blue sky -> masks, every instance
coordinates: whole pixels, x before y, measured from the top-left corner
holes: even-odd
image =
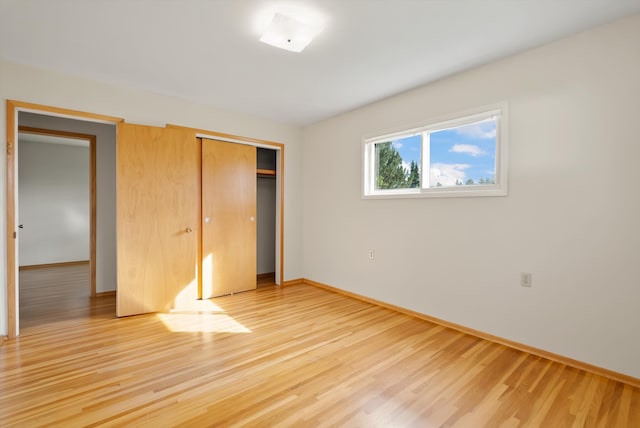
[[[438,181],[444,186],[455,185],[457,179],[465,183],[470,177],[476,182],[481,178],[494,178],[495,171],[496,120],[488,120],[452,129],[431,132],[430,137],[431,142],[430,151],[430,185],[434,187]],[[393,144],[403,159],[406,169],[412,160],[420,163],[420,134],[402,139],[393,140]]]

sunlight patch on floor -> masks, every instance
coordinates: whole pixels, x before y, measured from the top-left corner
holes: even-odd
[[[205,313],[170,313],[166,314],[157,314],[157,316],[171,332],[192,332],[215,333],[251,333],[251,330],[246,327],[229,316],[225,314]]]

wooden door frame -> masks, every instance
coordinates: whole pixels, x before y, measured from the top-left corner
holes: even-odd
[[[90,250],[89,254],[90,274],[90,296],[95,298],[96,294],[96,221],[97,198],[96,189],[96,143],[97,139],[96,135],[31,127],[17,125],[19,133],[36,135],[60,137],[64,138],[79,139],[88,141],[90,154],[89,162],[90,176],[90,197],[89,201],[90,211]],[[19,140],[17,138],[14,147],[18,147]]]
[[[18,336],[18,325],[17,321],[18,311],[16,299],[17,295],[16,272],[16,220],[15,216],[16,202],[16,158],[15,154],[18,136],[18,113],[22,111],[52,116],[99,123],[116,124],[125,119],[115,117],[24,102],[12,100],[6,100],[6,243],[7,275],[7,334],[10,339]]]

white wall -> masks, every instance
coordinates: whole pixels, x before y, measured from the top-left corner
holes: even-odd
[[[19,126],[25,126],[53,130],[73,132],[96,136],[96,289],[98,293],[116,289],[117,268],[116,237],[116,129],[115,125],[90,122],[24,112],[20,112],[18,118]],[[17,156],[21,160],[21,151]],[[23,265],[23,259],[19,263]]]
[[[639,303],[640,207],[639,129],[640,103],[640,16],[636,16],[469,71],[311,126],[304,130],[303,270],[306,278],[636,377],[640,377]],[[504,100],[509,102],[509,195],[505,197],[383,200],[361,200],[361,137],[366,135]],[[520,272],[533,272],[533,288],[519,287]],[[366,252],[375,248],[376,259],[369,262]]]
[[[169,123],[279,142],[285,144],[285,182],[284,279],[288,280],[302,277],[301,240],[301,221],[300,202],[302,194],[301,181],[301,132],[299,128],[264,119],[189,102],[177,98],[106,84],[0,60],[0,118],[6,117],[6,100],[11,99],[125,118],[127,122],[159,126]],[[0,276],[0,334],[7,334],[6,275],[6,198],[2,196],[0,204],[3,219],[0,228],[0,265],[2,269]],[[5,150],[0,159],[0,187],[5,196]],[[6,135],[6,124],[4,118],[0,122],[0,135]]]
[[[24,224],[26,228],[19,230],[19,262],[20,266],[85,260],[89,260],[90,226],[90,191],[89,187],[90,175],[90,155],[88,147],[20,141],[18,145],[19,149],[19,214],[18,223]]]

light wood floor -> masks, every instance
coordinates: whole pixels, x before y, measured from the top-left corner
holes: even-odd
[[[23,332],[34,326],[44,326],[49,323],[56,324],[65,321],[73,323],[80,321],[84,322],[91,318],[115,318],[115,300],[113,296],[94,299],[90,299],[89,264],[85,264],[21,270],[19,275],[20,281],[20,326]]]
[[[93,301],[87,297],[65,299],[46,286],[47,295],[30,301],[24,308],[22,337],[0,345],[0,425],[4,427],[147,426],[237,426],[458,427],[640,427],[640,390],[631,387],[324,290],[305,285],[270,287],[207,301],[196,311],[114,319],[113,296]],[[69,274],[61,289],[67,291],[80,276]],[[53,299],[64,310],[56,315],[47,304]]]

